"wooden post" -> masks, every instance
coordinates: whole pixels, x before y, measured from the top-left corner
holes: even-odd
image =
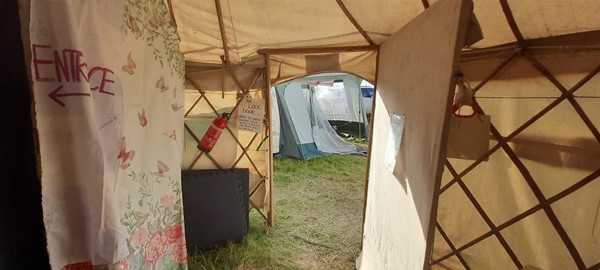
[[[169,8],[169,14],[173,23],[176,28],[177,26],[177,25],[174,15],[173,7],[172,6],[172,2],[171,0],[167,0],[168,10]]]
[[[374,124],[374,118],[376,106],[377,82],[378,77],[379,61],[379,51],[378,49],[376,58],[375,81],[373,82],[374,88],[372,95],[371,117],[370,117],[369,121],[368,142],[367,155],[364,192],[363,197],[362,226],[361,224],[361,236],[364,234],[364,226],[366,218],[366,212],[368,189],[369,179],[369,175],[372,147]],[[361,246],[363,245],[364,239],[365,238],[361,237]]]
[[[223,18],[221,4],[220,5],[220,0],[215,0],[215,4],[217,13],[218,21],[220,29],[224,53],[224,62],[226,63],[230,63],[230,60],[229,53],[227,36],[226,36]]]
[[[288,54],[300,54],[323,53],[333,53],[352,52],[356,52],[377,51],[380,45],[366,45],[364,46],[343,46],[321,47],[305,47],[283,48],[268,48],[260,49],[256,52],[263,55],[271,54],[279,55]]]
[[[268,130],[268,155],[269,173],[268,177],[269,185],[268,195],[269,201],[268,205],[267,222],[268,226],[275,226],[274,217],[273,197],[274,189],[274,184],[273,153],[272,126],[271,105],[272,103],[270,91],[271,87],[270,75],[271,71],[270,58],[270,54],[268,53],[264,54],[265,62],[265,88],[266,108],[265,112],[267,116]]]
[[[366,32],[359,24],[351,14],[345,5],[342,1],[343,0],[336,0],[340,8],[344,13],[349,20],[355,27],[363,37],[369,44],[370,45],[375,45],[375,44],[371,39]]]

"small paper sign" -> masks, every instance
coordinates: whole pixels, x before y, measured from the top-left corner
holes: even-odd
[[[257,99],[247,98],[240,104],[239,121],[239,129],[253,132],[258,133],[262,131],[262,127],[264,118],[264,109],[265,103],[264,99]]]

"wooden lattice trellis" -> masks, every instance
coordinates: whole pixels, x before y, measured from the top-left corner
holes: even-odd
[[[509,64],[517,59],[525,59],[560,91],[560,96],[553,101],[508,135],[503,136],[492,122],[491,129],[491,136],[498,142],[490,150],[460,172],[455,169],[450,160],[446,160],[446,168],[452,176],[451,180],[440,189],[439,196],[453,186],[458,185],[489,228],[488,231],[460,246],[455,246],[439,223],[436,223],[436,229],[452,251],[432,260],[430,265],[443,265],[443,261],[455,255],[465,269],[472,269],[461,253],[490,237],[495,237],[501,245],[514,264],[516,268],[521,269],[524,265],[504,237],[502,231],[522,220],[537,213],[541,210],[548,219],[570,254],[578,269],[600,269],[600,261],[593,265],[586,265],[583,260],[576,246],[559,220],[551,205],[571,194],[594,181],[600,181],[600,167],[579,181],[550,197],[546,197],[533,176],[508,143],[534,123],[556,107],[566,99],[583,121],[596,140],[600,145],[600,134],[586,113],[575,98],[574,93],[600,72],[600,65],[597,66],[569,90],[560,83],[552,73],[525,48],[523,48],[506,59],[476,86],[473,90],[478,91],[496,76],[501,71],[508,68]],[[495,224],[462,179],[471,172],[486,159],[500,149],[506,154],[519,171],[534,195],[537,201],[536,205],[506,221],[500,224]],[[478,103],[479,107],[478,114],[484,114],[485,107]],[[440,204],[445,203],[441,199]]]
[[[195,157],[191,163],[187,165],[187,169],[193,169],[201,158],[204,156],[216,167],[220,169],[227,169],[240,168],[240,163],[244,158],[250,163],[249,169],[254,171],[260,179],[258,182],[250,183],[249,192],[249,204],[266,220],[269,225],[273,225],[272,210],[272,203],[266,205],[267,214],[263,213],[262,207],[255,201],[253,197],[260,188],[266,189],[266,196],[272,197],[269,195],[272,191],[267,182],[271,178],[272,164],[271,158],[266,158],[266,163],[267,168],[262,168],[253,160],[252,156],[248,153],[256,142],[262,142],[255,151],[261,151],[266,153],[270,153],[270,122],[268,121],[270,113],[270,109],[268,105],[269,94],[265,82],[266,73],[264,68],[259,68],[254,71],[253,78],[248,85],[244,86],[240,81],[235,73],[234,68],[225,67],[219,71],[222,76],[226,76],[235,83],[237,89],[222,89],[224,98],[225,91],[236,94],[236,101],[233,107],[228,113],[233,116],[238,110],[242,102],[254,89],[254,92],[260,92],[260,96],[266,100],[265,118],[263,132],[253,134],[247,143],[243,143],[238,134],[228,125],[225,132],[232,137],[236,144],[238,151],[237,157],[231,166],[225,166],[209,153],[198,151]],[[185,76],[188,83],[196,89],[200,95],[187,110],[185,114],[186,119],[190,119],[193,111],[197,108],[202,100],[204,105],[209,107],[215,117],[220,116],[219,108],[213,104],[206,91],[202,89],[198,83],[189,74]],[[197,143],[202,135],[198,131],[194,132],[187,123],[183,126],[187,132]],[[220,151],[216,148],[212,151]]]
[[[450,160],[446,160],[445,167],[453,178],[441,188],[437,195],[440,196],[452,186],[457,185],[467,198],[488,227],[488,231],[460,246],[455,246],[440,224],[436,221],[436,229],[450,249],[451,252],[432,259],[430,265],[444,267],[443,262],[447,259],[455,256],[465,269],[472,269],[461,253],[492,236],[497,239],[517,269],[522,269],[524,265],[501,233],[506,229],[524,219],[542,211],[548,219],[565,246],[578,269],[600,269],[600,261],[592,265],[586,265],[577,247],[567,233],[551,206],[555,203],[594,181],[600,181],[600,166],[581,180],[550,197],[546,197],[533,176],[508,143],[537,121],[564,101],[566,99],[583,121],[599,145],[600,143],[600,133],[576,99],[574,93],[600,72],[599,64],[569,90],[538,60],[533,56],[528,47],[528,43],[519,29],[507,0],[499,0],[501,6],[507,22],[515,38],[517,46],[515,52],[503,61],[473,89],[477,92],[513,62],[518,59],[525,59],[551,83],[561,93],[556,99],[526,121],[508,135],[503,136],[492,122],[491,129],[491,137],[498,142],[484,154],[460,172],[455,169]],[[462,179],[500,149],[505,153],[520,173],[536,199],[538,204],[500,224],[495,224]],[[485,114],[480,103],[475,100],[478,106],[477,114]],[[428,8],[428,0],[423,0],[424,8]],[[445,203],[441,199],[440,204]]]

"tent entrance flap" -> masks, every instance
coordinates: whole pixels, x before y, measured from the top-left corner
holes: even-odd
[[[335,131],[328,121],[316,100],[314,87],[294,81],[289,83],[277,85],[275,88],[279,110],[278,118],[280,119],[279,142],[279,155],[301,159],[308,159],[334,153],[343,154],[359,153],[361,151],[356,146],[343,140]]]
[[[419,269],[428,268],[431,251],[437,204],[437,193],[440,184],[447,131],[448,113],[455,82],[453,74],[458,64],[458,57],[463,43],[466,25],[474,4],[469,0],[448,0],[437,2],[383,43],[380,49],[373,116],[373,122],[367,185],[367,194],[363,233],[363,245],[361,257],[357,262],[358,269]],[[390,117],[392,113],[405,116],[405,126],[402,142],[392,171],[386,169],[384,164],[387,138],[390,127]]]

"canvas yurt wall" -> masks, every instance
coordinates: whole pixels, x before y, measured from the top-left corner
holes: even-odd
[[[464,54],[461,68],[476,90],[475,96],[481,112],[491,116],[492,122],[489,151],[477,160],[447,159],[440,196],[433,263],[435,269],[519,269],[528,265],[540,269],[597,269],[600,265],[600,226],[597,221],[600,202],[600,135],[597,128],[600,124],[600,78],[597,74],[600,69],[600,53],[597,49],[590,50],[590,45],[597,46],[600,36],[592,33],[584,35],[569,36],[531,41],[525,48],[507,47],[487,56]]]

